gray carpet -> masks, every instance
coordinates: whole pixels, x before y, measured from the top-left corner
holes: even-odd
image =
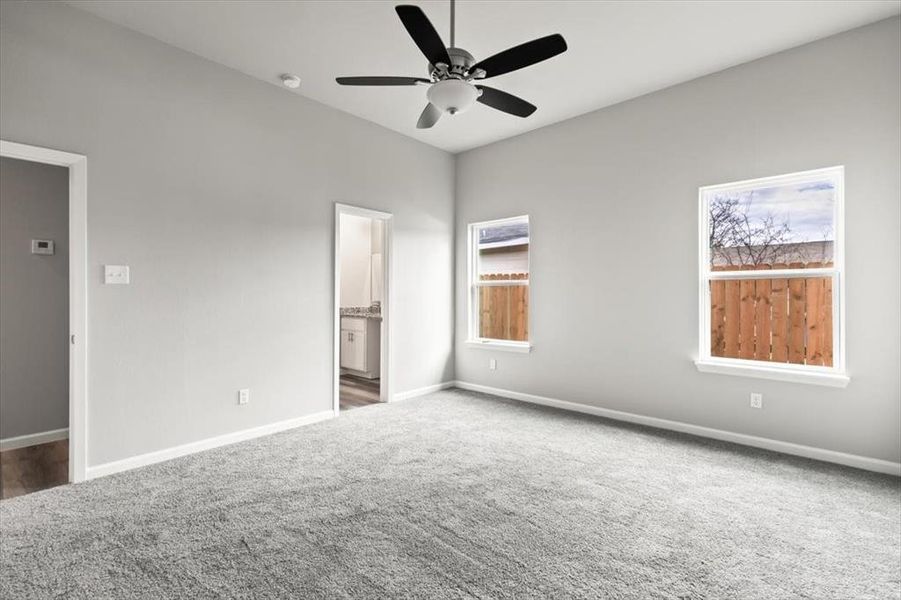
[[[361,408],[331,421],[101,479],[0,502],[0,598],[624,598],[883,599],[901,597],[901,480],[894,478],[452,390],[405,402]]]

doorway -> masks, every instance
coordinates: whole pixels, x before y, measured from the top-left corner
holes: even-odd
[[[0,140],[2,236],[0,279],[3,377],[0,404],[0,498],[8,498],[65,483],[85,480],[86,455],[85,425],[86,385],[86,156]]]
[[[392,214],[336,203],[335,218],[335,263],[333,408],[337,416],[341,412],[388,401],[390,385],[390,262],[392,226]]]

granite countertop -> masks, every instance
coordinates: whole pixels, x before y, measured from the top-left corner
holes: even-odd
[[[381,312],[377,309],[375,310],[371,307],[345,307],[340,309],[340,317],[349,317],[373,319],[381,320]]]

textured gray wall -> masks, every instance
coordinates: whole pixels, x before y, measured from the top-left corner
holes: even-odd
[[[457,288],[457,379],[470,382],[893,461],[901,461],[901,346],[899,342],[901,294],[901,180],[901,36],[897,17],[655,93],[457,156],[457,278],[465,283],[466,223],[529,213],[532,231],[532,326],[534,350],[530,355],[494,353],[462,346],[466,333],[466,285]],[[847,367],[852,381],[843,389],[699,373],[692,362],[698,347],[697,191],[699,186],[841,164],[846,166]],[[748,408],[749,392],[764,393],[764,410]],[[498,358],[498,371],[488,371],[488,357]]]
[[[68,423],[68,176],[68,168],[23,161],[4,157],[0,161],[0,439],[66,428]],[[31,239],[53,239],[56,247],[54,255],[31,255]]]
[[[88,155],[88,264],[89,466],[214,436],[331,409],[334,201],[394,212],[394,357],[397,365],[395,393],[453,379],[453,156],[61,4],[3,2],[0,17],[0,136],[5,139]],[[130,264],[131,286],[103,286],[102,264]],[[237,389],[252,388],[251,404],[237,406]]]

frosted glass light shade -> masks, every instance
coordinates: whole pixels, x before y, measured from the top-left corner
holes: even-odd
[[[447,79],[434,84],[429,88],[427,95],[429,102],[441,110],[450,114],[463,112],[472,106],[476,101],[480,92],[471,84],[461,80],[453,79]]]

